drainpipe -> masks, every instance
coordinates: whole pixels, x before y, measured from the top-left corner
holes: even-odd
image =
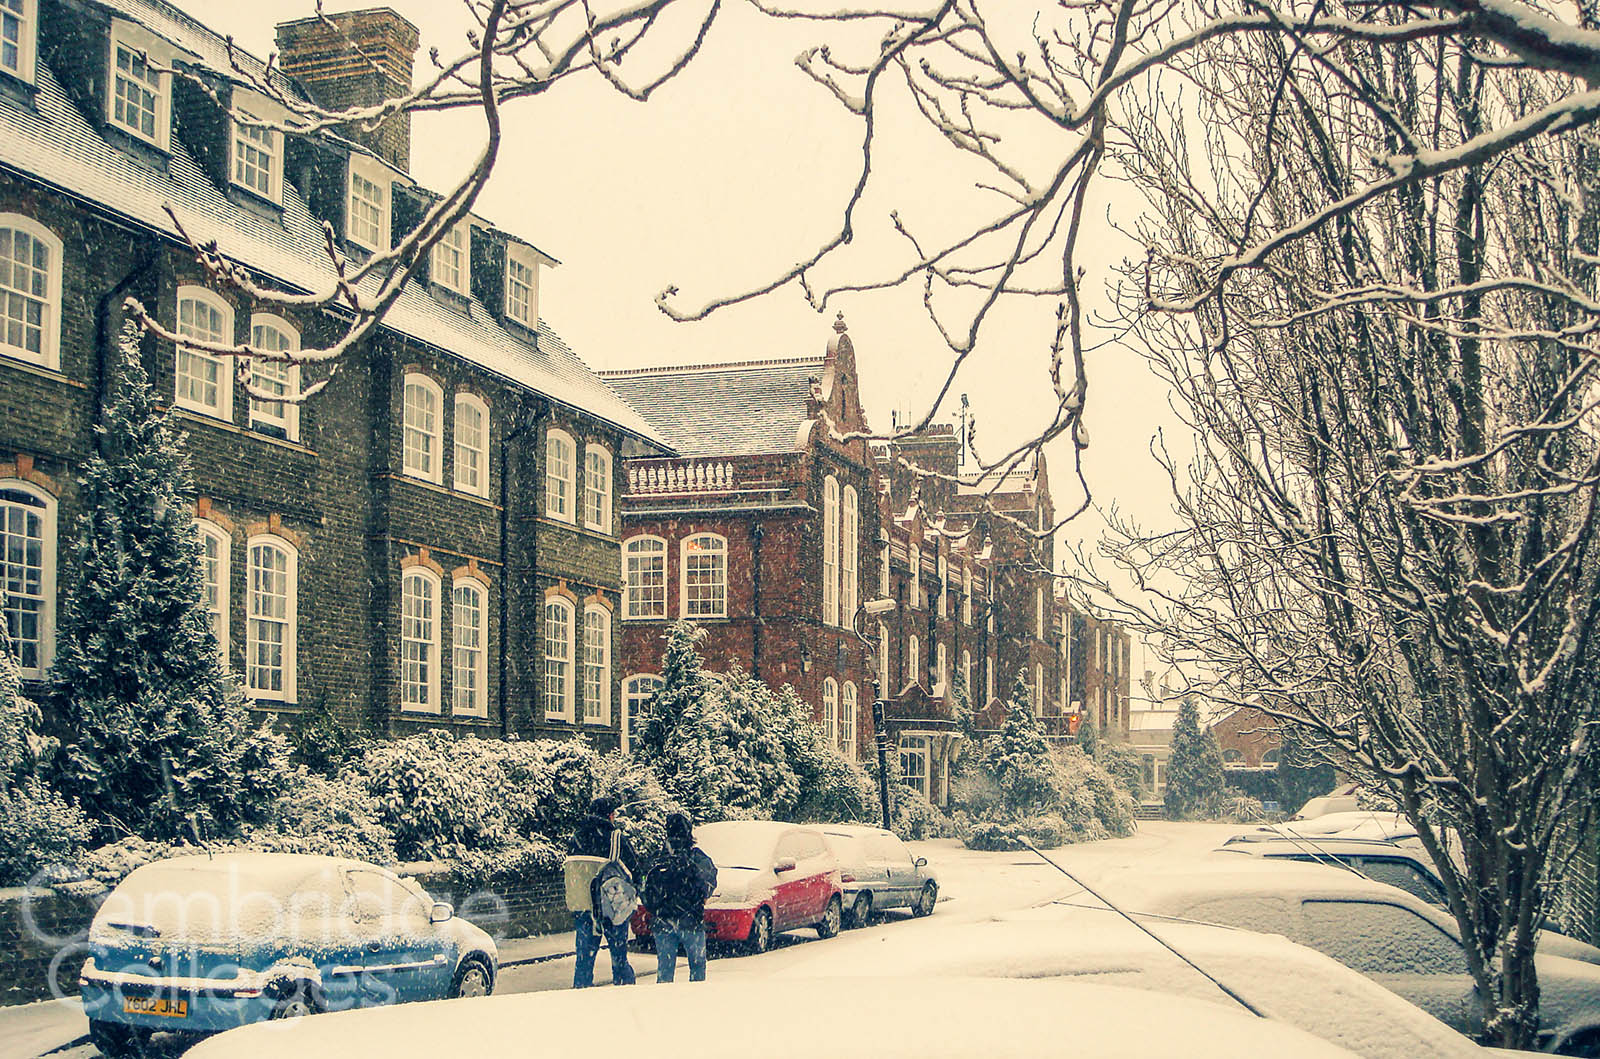
[[[111,358],[116,350],[120,327],[114,323],[123,300],[138,280],[153,271],[155,264],[155,253],[147,250],[127,273],[107,292],[98,299],[95,310],[96,330],[96,353],[93,386],[94,416],[97,423],[103,419],[108,383],[111,372]]]
[[[500,530],[499,553],[502,583],[499,595],[500,632],[497,656],[500,724],[503,739],[511,736],[509,677],[510,607],[512,592],[510,553],[511,540],[510,479],[509,469],[512,445],[537,426],[549,413],[548,401],[539,401],[530,417],[529,406],[536,402],[520,395],[512,415],[511,428],[503,433],[500,446]],[[530,567],[537,571],[537,530],[529,540]]]
[[[759,522],[755,522],[751,530],[752,542],[752,572],[753,594],[752,606],[753,610],[751,675],[757,679],[761,679],[761,662],[763,631],[763,622],[761,605],[762,545],[764,534],[764,526]]]

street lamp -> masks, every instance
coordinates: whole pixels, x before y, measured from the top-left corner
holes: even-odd
[[[862,602],[852,620],[852,629],[864,646],[871,674],[872,701],[871,705],[878,762],[880,806],[884,830],[892,830],[889,784],[887,768],[889,748],[884,718],[884,704],[881,694],[878,663],[874,638],[869,638],[863,628],[868,617],[880,617],[893,612],[897,606],[895,599],[886,597]]]

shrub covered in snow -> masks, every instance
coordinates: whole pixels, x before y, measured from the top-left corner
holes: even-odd
[[[268,825],[252,829],[247,836],[249,846],[268,851],[306,853],[354,858],[383,864],[394,860],[395,836],[383,820],[380,805],[362,780],[347,777],[331,778],[301,769],[295,775],[288,788],[273,804]]]
[[[1127,793],[1136,803],[1142,799],[1144,791],[1141,759],[1139,752],[1129,745],[1099,739],[1090,754],[1094,761],[1100,765],[1119,787]]]
[[[1181,703],[1173,728],[1167,772],[1165,807],[1167,818],[1177,820],[1211,817],[1217,813],[1224,791],[1225,779],[1221,754],[1214,733],[1199,724],[1198,706],[1192,698],[1185,698]]]
[[[1047,814],[1035,814],[1008,821],[983,821],[973,824],[963,839],[968,848],[985,851],[1011,851],[1025,849],[1023,837],[1039,848],[1054,848],[1069,840],[1072,829],[1058,816]]]

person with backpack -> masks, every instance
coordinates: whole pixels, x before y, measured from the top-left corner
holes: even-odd
[[[694,844],[691,822],[688,815],[674,811],[666,820],[668,850],[652,864],[644,880],[644,904],[651,917],[650,925],[657,953],[657,983],[674,982],[677,953],[682,950],[688,962],[691,982],[703,981],[706,976],[706,933],[704,921],[704,905],[716,888],[717,869],[710,857]]]
[[[576,827],[563,867],[567,906],[574,919],[576,958],[573,988],[592,987],[594,966],[602,934],[610,952],[613,985],[633,985],[636,977],[628,958],[628,917],[637,902],[632,880],[638,877],[638,859],[631,845],[615,823],[616,800],[602,796],[591,803],[588,814]]]

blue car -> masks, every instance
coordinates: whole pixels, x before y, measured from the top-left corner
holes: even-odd
[[[450,904],[437,902],[413,882],[367,862],[320,856],[239,852],[168,859],[138,868],[108,895],[90,927],[88,959],[80,976],[80,993],[95,1045],[108,1056],[136,1052],[155,1031],[201,1037],[252,1022],[336,1010],[491,993],[499,965],[495,943],[484,931],[454,916]]]

